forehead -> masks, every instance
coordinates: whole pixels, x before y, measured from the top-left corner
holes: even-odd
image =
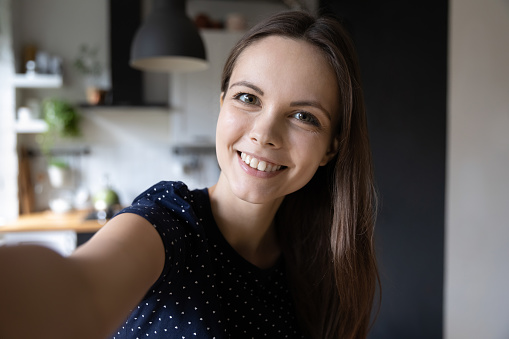
[[[236,81],[248,81],[260,86],[262,90],[280,94],[299,96],[299,99],[330,100],[336,101],[338,97],[338,88],[334,70],[329,64],[322,51],[317,47],[303,40],[289,38],[278,36],[270,36],[257,41],[245,49],[239,57],[236,63],[230,81],[230,85]]]

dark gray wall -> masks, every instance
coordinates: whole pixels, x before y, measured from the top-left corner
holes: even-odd
[[[382,301],[379,315],[368,338],[413,339],[427,339],[442,338],[443,292],[446,112],[447,32],[448,1],[434,1],[419,2],[403,0],[383,1],[367,0],[322,0],[324,10],[342,19],[351,32],[356,44],[360,60],[366,100],[371,141],[380,200],[380,210],[376,227],[377,252],[382,283]]]

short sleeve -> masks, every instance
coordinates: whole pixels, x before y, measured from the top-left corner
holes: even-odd
[[[135,198],[130,206],[123,209],[117,214],[127,213],[131,213],[139,215],[149,221],[157,231],[161,238],[165,249],[165,264],[161,275],[156,284],[163,278],[170,273],[174,264],[182,261],[185,256],[186,246],[185,241],[182,240],[185,235],[185,227],[187,216],[190,207],[182,196],[182,191],[187,191],[187,186],[180,182],[162,181],[151,187]]]

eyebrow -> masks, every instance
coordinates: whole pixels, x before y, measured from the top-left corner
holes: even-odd
[[[234,83],[229,87],[231,88],[235,86],[245,86],[250,88],[257,92],[258,94],[263,95],[264,95],[264,92],[257,86],[249,82],[245,81],[240,81],[235,83]]]
[[[329,119],[330,120],[332,120],[331,114],[318,102],[316,101],[308,101],[305,100],[301,101],[296,101],[291,103],[290,106],[294,107],[297,106],[303,106],[314,107],[324,112]],[[264,92],[257,86],[247,81],[240,81],[234,83],[229,87],[231,88],[237,86],[244,86],[252,89],[261,95],[264,95]]]
[[[332,120],[331,114],[318,102],[316,101],[297,101],[292,103],[289,105],[293,107],[296,106],[307,106],[314,107],[324,112],[329,119],[330,120]]]

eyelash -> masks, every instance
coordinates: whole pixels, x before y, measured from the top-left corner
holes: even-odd
[[[319,127],[321,126],[318,119],[312,114],[308,112],[304,111],[300,111],[293,114],[292,116],[302,115],[307,116],[310,120],[311,121],[306,121],[302,119],[296,119],[301,121],[307,124],[313,125],[314,126]]]
[[[321,127],[321,125],[318,119],[312,114],[308,112],[304,111],[300,111],[291,115],[291,116],[300,121],[306,124],[308,124],[317,127]],[[234,95],[233,96],[233,100],[234,99],[245,105],[255,105],[259,104],[259,98],[255,95],[249,93],[243,92],[239,92]],[[241,98],[243,96],[249,96],[253,98],[256,102],[257,103],[252,103],[243,101]],[[302,115],[306,116],[311,120],[309,121],[308,121],[301,119],[296,118],[297,115]]]
[[[233,97],[235,100],[239,101],[243,104],[248,105],[255,105],[259,103],[259,100],[257,96],[249,93],[242,92],[238,92],[240,93],[236,93]],[[242,95],[243,96],[248,96],[253,97],[256,101],[256,103],[244,102],[246,101],[241,100]]]

